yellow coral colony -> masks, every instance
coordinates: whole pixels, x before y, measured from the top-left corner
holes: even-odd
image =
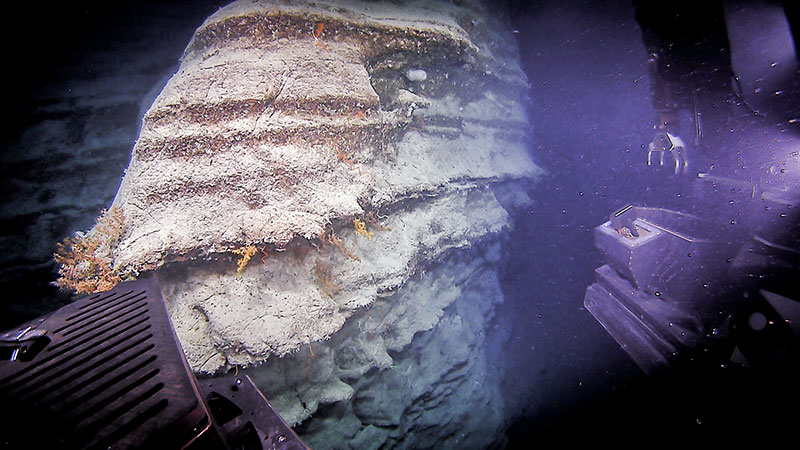
[[[74,291],[78,294],[95,293],[109,290],[121,281],[119,274],[115,271],[110,253],[112,248],[118,244],[123,229],[124,217],[122,210],[113,206],[110,210],[103,210],[95,226],[88,234],[77,234],[73,237],[68,237],[61,243],[57,243],[57,251],[54,255],[54,259],[59,265],[59,278],[55,284],[62,289]]]
[[[361,235],[371,239],[374,233],[367,230],[365,222],[357,218],[354,218],[353,222],[356,235]]]
[[[242,256],[237,262],[237,274],[240,275],[252,257],[257,252],[257,248],[253,245],[249,245],[247,246],[232,250],[233,253]]]

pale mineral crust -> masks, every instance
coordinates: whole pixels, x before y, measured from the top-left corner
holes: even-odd
[[[224,367],[258,365],[272,355],[284,355],[335,334],[356,311],[397,292],[411,276],[420,276],[451,249],[468,247],[507,225],[509,216],[491,187],[537,176],[540,170],[531,160],[524,142],[531,131],[521,102],[528,85],[515,60],[507,54],[508,42],[499,44],[481,35],[480,47],[472,40],[487,28],[472,11],[446,2],[246,1],[227,5],[205,21],[187,47],[180,66],[145,114],[129,165],[113,205],[124,212],[123,234],[110,256],[116,271],[124,277],[155,269],[189,362],[195,370],[212,373]],[[231,252],[247,248],[256,252],[246,266]]]
[[[160,281],[174,327],[190,366],[197,372],[211,374],[234,367],[248,372],[289,424],[308,423],[304,436],[314,448],[485,448],[499,442],[504,421],[496,358],[501,352],[503,333],[491,327],[495,305],[504,300],[497,272],[502,264],[501,243],[513,209],[532,208],[523,186],[541,173],[528,152],[531,132],[523,104],[528,88],[507,23],[484,4],[473,0],[449,1],[242,0],[218,10],[195,32],[176,71],[144,115],[129,165],[112,207],[123,220],[119,234],[98,247],[117,275],[126,278],[151,270]],[[102,229],[96,226],[88,235],[102,240]]]
[[[453,180],[525,176],[536,169],[522,154],[501,160],[490,152],[457,152],[458,162],[440,160],[462,147],[466,137],[475,145],[506,147],[501,131],[515,137],[525,124],[519,106],[487,95],[472,114],[462,98],[444,96],[446,88],[468,83],[468,76],[486,77],[476,60],[480,54],[458,22],[458,12],[445,4],[434,7],[427,3],[404,5],[350,2],[243,2],[231,4],[209,18],[197,31],[183,56],[182,64],[144,116],[131,161],[113,205],[125,211],[127,233],[112,257],[121,272],[154,269],[169,261],[211,256],[247,244],[285,245],[295,237],[317,238],[334,219],[357,216],[417,192],[446,188]],[[426,87],[406,80],[403,74],[410,69],[428,71]],[[406,145],[409,151],[425,154],[426,161],[399,150],[410,131],[428,135]],[[412,110],[431,104],[434,95],[440,98],[429,116],[412,121]],[[474,132],[465,136],[464,127],[471,118]],[[465,106],[468,110],[454,116],[453,109]],[[486,114],[485,107],[496,109],[496,114]],[[399,160],[408,155],[413,161]]]

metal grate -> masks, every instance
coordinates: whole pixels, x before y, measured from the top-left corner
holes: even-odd
[[[0,442],[8,448],[22,447],[55,448],[135,448],[158,442],[153,448],[178,447],[186,444],[208,425],[208,416],[171,327],[158,285],[153,278],[121,284],[112,290],[79,300],[47,316],[0,335],[7,357],[0,364],[0,401],[2,416]]]

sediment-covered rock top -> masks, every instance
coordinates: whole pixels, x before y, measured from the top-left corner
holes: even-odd
[[[298,235],[309,240],[321,236],[332,220],[359,216],[415,193],[442,189],[453,179],[525,175],[534,169],[528,161],[491,161],[464,151],[457,162],[441,168],[422,160],[417,169],[397,159],[398,145],[406,133],[426,133],[426,128],[452,134],[461,131],[469,111],[454,116],[440,112],[426,121],[422,114],[414,123],[412,112],[439,96],[445,109],[461,107],[463,100],[447,96],[446,91],[469,83],[466,76],[480,71],[479,53],[451,5],[423,3],[399,6],[381,3],[335,2],[293,3],[244,1],[223,8],[200,27],[188,47],[180,67],[143,118],[141,133],[133,150],[133,158],[114,205],[124,210],[128,229],[113,257],[121,269],[153,269],[170,260],[205,256],[249,244],[284,246]],[[523,119],[502,111],[504,105],[497,101],[498,119],[512,124]],[[424,80],[416,80],[409,73],[423,74]]]

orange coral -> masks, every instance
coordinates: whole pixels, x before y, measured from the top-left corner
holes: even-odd
[[[321,47],[327,51],[329,51],[329,49],[324,44],[320,42],[320,38],[322,33],[324,29],[324,23],[320,22],[316,25],[315,33],[314,31],[313,37],[315,42],[314,46],[317,47],[317,46]]]
[[[336,236],[332,229],[329,233],[325,233],[320,236],[320,239],[323,245],[330,243],[336,247],[347,257],[360,262],[360,257],[353,251],[347,248],[344,244],[342,240]]]
[[[247,246],[232,250],[233,253],[238,255],[241,257],[237,262],[237,275],[241,275],[242,272],[249,262],[252,257],[257,253],[258,249],[253,245],[249,245]]]
[[[367,230],[365,222],[357,218],[354,218],[353,222],[356,235],[361,235],[371,239],[374,233]]]
[[[325,294],[331,298],[340,293],[341,289],[336,285],[331,266],[327,263],[320,260],[317,260],[314,266],[314,273],[320,285],[320,287]]]
[[[354,162],[352,158],[348,156],[345,152],[340,149],[338,145],[335,148],[337,155],[338,159],[348,164],[351,170],[355,170],[361,175],[369,175],[372,180],[374,180],[374,176],[371,172],[367,171],[362,171],[360,167],[356,167]]]
[[[64,290],[73,290],[78,294],[102,292],[112,288],[121,281],[119,274],[114,270],[110,253],[113,246],[117,245],[122,234],[124,215],[120,209],[113,207],[109,210],[103,210],[94,228],[88,233],[78,233],[73,237],[68,237],[62,242],[57,244],[57,250],[53,257],[60,266],[59,271],[60,276],[54,284]]]

